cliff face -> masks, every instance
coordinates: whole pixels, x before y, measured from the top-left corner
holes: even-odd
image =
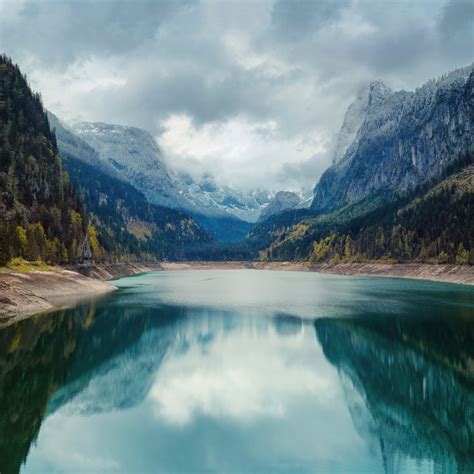
[[[394,92],[379,82],[372,83],[366,93],[362,93],[348,109],[338,140],[333,165],[325,172],[316,186],[312,209],[320,213],[326,213],[375,193],[390,193],[396,191],[406,191],[437,174],[457,153],[470,149],[474,143],[474,65],[453,72],[437,80],[432,80],[413,92],[400,91]]]
[[[189,174],[176,171],[167,166],[162,152],[151,135],[147,131],[137,128],[111,124],[82,122],[75,125],[69,130],[56,120],[58,141],[62,151],[81,156],[82,160],[108,174],[131,184],[145,195],[151,203],[210,217],[231,218],[252,222],[256,221],[262,208],[268,203],[271,193],[261,190],[254,190],[247,193],[241,192],[228,186],[221,186],[216,183],[213,176],[193,177]]]
[[[144,130],[138,128],[102,123],[93,123],[83,122],[73,126],[73,130],[76,135],[83,140],[95,150],[100,158],[109,168],[113,168],[118,176],[130,183],[144,194],[151,203],[174,208],[186,208],[185,203],[175,188],[172,178],[163,161],[162,153],[152,136]]]

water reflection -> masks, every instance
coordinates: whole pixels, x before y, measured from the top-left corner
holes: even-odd
[[[388,322],[375,319],[343,320],[320,319],[315,322],[317,337],[328,360],[339,369],[343,383],[357,391],[358,397],[348,396],[347,402],[356,427],[366,436],[374,436],[378,438],[386,472],[408,472],[421,462],[433,463],[440,472],[474,472],[474,325],[468,321],[456,319],[438,321],[434,324],[427,321],[400,319]]]
[[[252,304],[230,305],[219,299],[202,305],[202,279],[186,293],[172,278],[150,286],[150,276],[130,281],[120,293],[67,310],[26,320],[0,331],[0,472],[18,472],[25,461],[23,472],[109,471],[180,472],[198,471],[223,472],[353,472],[473,472],[474,464],[474,325],[469,316],[472,294],[456,287],[428,286],[409,291],[404,283],[342,280],[338,300],[318,293],[313,303],[314,312],[336,317],[309,318],[311,299],[306,295],[302,304],[291,300],[279,310],[254,293]],[[275,277],[298,278],[302,285],[308,285],[307,275]],[[392,304],[381,304],[382,296]],[[267,281],[269,296],[272,283]]]
[[[2,408],[0,414],[0,449],[1,473],[16,473],[27,455],[31,444],[37,436],[43,419],[46,413],[50,396],[64,380],[68,365],[75,351],[78,336],[90,323],[93,313],[88,305],[74,310],[74,318],[62,312],[49,316],[34,317],[11,326],[0,331],[0,404]]]

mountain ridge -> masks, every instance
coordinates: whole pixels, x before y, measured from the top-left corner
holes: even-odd
[[[380,189],[407,191],[431,176],[433,172],[458,153],[467,150],[474,142],[474,128],[472,115],[474,108],[474,64],[454,71],[436,80],[429,81],[414,91],[392,91],[381,83],[372,83],[366,95],[357,99],[355,103],[360,112],[354,124],[350,123],[352,104],[349,108],[341,128],[343,145],[347,146],[342,156],[343,147],[336,153],[333,165],[325,171],[316,186],[312,209],[319,213],[330,212],[350,202]],[[348,135],[347,128],[352,132],[357,128],[352,142],[348,146],[343,136]]]

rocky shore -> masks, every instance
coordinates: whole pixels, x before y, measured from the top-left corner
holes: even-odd
[[[160,263],[112,263],[108,264],[103,264],[95,266],[74,267],[74,270],[87,277],[102,281],[111,280],[127,276],[134,275],[146,272],[162,270],[163,268]]]
[[[97,266],[77,267],[66,269],[58,268],[51,268],[51,271],[32,271],[24,272],[6,269],[0,269],[0,326],[4,325],[34,314],[73,304],[81,299],[99,295],[114,291],[117,287],[105,281],[121,277],[161,269],[160,264],[117,263]]]
[[[433,281],[459,284],[470,285],[474,285],[474,266],[462,265],[434,265],[417,263],[397,264],[373,263],[354,263],[346,264],[342,263],[340,264],[328,264],[308,265],[309,270],[323,273],[345,275],[374,276],[378,277],[401,278]]]
[[[4,270],[0,271],[0,326],[23,318],[27,316],[70,304],[83,298],[106,293],[117,289],[113,285],[95,279],[89,278],[73,271],[61,269],[56,269],[52,271],[41,271],[21,272]]]

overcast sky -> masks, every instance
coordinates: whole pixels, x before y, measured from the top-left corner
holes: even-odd
[[[474,60],[474,0],[400,0],[228,1],[118,1],[0,0],[0,49],[12,57],[27,74],[33,88],[41,92],[46,106],[66,121],[101,121],[141,127],[152,133],[173,165],[192,170],[211,169],[221,181],[245,188],[257,186],[288,189],[304,186],[312,187],[331,160],[331,143],[341,124],[345,110],[359,89],[372,80],[381,78],[389,87],[411,89],[454,68],[469,64]]]

